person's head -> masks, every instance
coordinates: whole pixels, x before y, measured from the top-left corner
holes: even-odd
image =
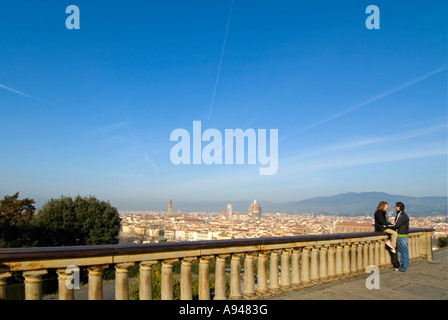
[[[401,202],[397,202],[395,205],[396,212],[397,211],[403,211],[405,207],[405,205]]]
[[[377,211],[378,210],[386,211],[388,207],[388,206],[387,202],[383,201],[379,202],[379,203],[377,207]]]

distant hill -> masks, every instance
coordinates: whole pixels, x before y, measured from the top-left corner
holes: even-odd
[[[396,195],[380,192],[366,192],[360,193],[350,192],[332,196],[322,197],[317,197],[295,202],[290,202],[281,209],[281,212],[298,213],[311,212],[315,213],[338,214],[357,215],[362,214],[373,214],[379,202],[384,201],[388,202],[389,206],[388,211],[393,211],[395,202],[402,201],[405,205],[405,211],[414,216],[422,216],[447,214],[447,203],[448,197],[413,197],[400,195]]]

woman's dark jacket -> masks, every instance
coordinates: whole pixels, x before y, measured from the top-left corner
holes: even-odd
[[[374,215],[374,221],[375,231],[383,231],[388,228],[382,226],[385,225],[387,226],[391,224],[390,223],[387,219],[387,215],[386,211],[382,210],[377,210]]]

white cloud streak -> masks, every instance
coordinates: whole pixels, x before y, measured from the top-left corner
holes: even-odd
[[[318,126],[340,117],[359,108],[376,101],[391,95],[395,93],[405,89],[426,79],[439,73],[447,69],[447,65],[437,69],[418,78],[411,81],[405,83],[391,90],[385,92],[375,97],[361,103],[343,111],[332,116],[317,122],[311,125],[297,131],[288,134],[278,139],[280,141],[290,137]]]
[[[2,88],[9,91],[35,100],[46,104],[53,105],[54,107],[54,104],[45,100],[40,99],[36,97],[32,96],[28,94],[17,90],[6,86],[2,84],[0,84],[0,88]]]
[[[229,27],[232,13],[233,5],[233,0],[232,0],[226,29],[225,34],[224,40],[222,48],[220,60],[216,79],[215,82],[212,98],[208,117],[208,120],[210,120],[211,115],[214,103],[216,92],[217,87],[219,79],[222,62],[226,44]]]

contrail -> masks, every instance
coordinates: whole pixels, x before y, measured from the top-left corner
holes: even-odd
[[[154,162],[151,161],[146,153],[144,153],[145,157],[149,164],[151,164],[151,165],[154,169],[157,175],[159,175],[159,171],[157,167]]]
[[[228,32],[229,27],[232,13],[233,5],[234,1],[232,0],[226,30],[220,59],[217,75],[215,82],[212,98],[211,104],[208,117],[208,121],[210,119],[211,113],[213,108],[216,91],[217,86],[219,79],[220,72],[223,58]]]
[[[426,79],[447,69],[447,66],[444,66],[435,70],[416,79],[406,83],[398,87],[388,91],[375,97],[339,113],[311,125],[302,129],[289,134],[279,139],[282,140],[301,132],[305,131],[325,123],[337,118],[348,113],[368,104],[388,96],[392,94],[402,90],[415,84]]]
[[[14,89],[6,86],[2,84],[0,84],[0,88],[3,88],[7,90],[21,95],[38,101],[44,103],[55,106],[54,105],[54,104],[50,102],[40,99],[30,95]]]

